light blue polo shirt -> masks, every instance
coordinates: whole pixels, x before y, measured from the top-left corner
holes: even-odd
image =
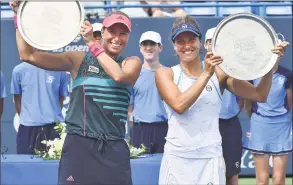
[[[130,99],[130,104],[134,106],[133,107],[132,117],[134,121],[138,121],[150,123],[155,122],[165,122],[167,121],[167,117],[165,108],[163,102],[160,97],[155,81],[155,71],[153,70],[149,70],[142,67],[139,77],[136,82],[132,90],[131,98]]]
[[[226,89],[225,89],[222,96],[222,102],[220,114],[220,118],[223,119],[229,119],[236,116],[239,112],[239,106],[237,102],[237,97],[229,91]]]
[[[1,70],[1,85],[0,83],[1,87],[0,94],[0,98],[5,98],[7,96],[6,91],[5,79],[3,74]]]
[[[287,103],[287,94],[286,89],[292,88],[292,72],[285,68],[281,66],[279,66],[278,70],[273,75],[272,86],[269,93],[267,100],[265,103],[261,103],[253,102],[253,109],[252,109],[254,113],[267,117],[271,117],[284,115],[284,114],[288,113],[288,111],[286,107]],[[254,86],[257,86],[260,82],[260,78],[253,81]]]
[[[64,122],[59,101],[60,96],[69,96],[68,87],[68,82],[66,72],[58,71],[50,71],[42,69],[27,63],[23,62],[15,67],[13,70],[11,84],[11,94],[21,94],[21,103],[20,124],[27,126],[39,126],[49,124],[53,122]]]

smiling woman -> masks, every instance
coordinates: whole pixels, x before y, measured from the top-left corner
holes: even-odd
[[[201,41],[201,33],[199,29],[199,25],[195,20],[190,17],[185,17],[185,19],[178,19],[174,24],[172,30],[172,38],[171,38],[174,44],[174,48],[177,54],[182,61],[192,61],[199,56],[200,49],[202,44]],[[189,58],[192,57],[194,58]]]
[[[106,16],[103,22],[103,27],[101,31],[103,40],[102,45],[105,50],[109,52],[108,53],[114,57],[118,54],[124,49],[129,38],[129,33],[131,32],[132,28],[131,24],[130,19],[127,14],[126,14],[122,12],[113,12]]]
[[[172,34],[172,40],[174,44],[174,48],[180,60],[180,64],[169,69],[158,69],[156,76],[156,82],[160,93],[166,104],[167,110],[169,129],[167,134],[164,154],[161,166],[159,184],[225,184],[225,169],[222,156],[221,139],[218,126],[219,112],[221,105],[221,98],[219,82],[213,70],[216,64],[222,63],[221,58],[216,57],[208,64],[210,68],[203,71],[200,60],[201,34],[197,22],[190,16],[178,18],[173,25]]]
[[[54,71],[66,71],[70,72],[73,80],[73,86],[70,101],[70,106],[65,117],[66,131],[67,132],[62,150],[62,155],[59,166],[58,184],[68,184],[68,181],[74,181],[79,184],[132,184],[131,175],[129,154],[129,149],[125,141],[125,127],[131,87],[136,80],[140,72],[142,64],[139,58],[134,56],[127,58],[120,56],[120,52],[124,49],[127,43],[131,29],[131,20],[123,13],[118,11],[113,13],[106,17],[103,23],[103,34],[104,40],[101,46],[94,38],[92,25],[86,20],[83,24],[80,32],[90,51],[86,53],[78,51],[65,52],[59,54],[36,51],[23,39],[18,30],[16,20],[16,35],[17,45],[21,59],[25,62],[32,64],[40,68]],[[13,1],[10,4],[16,14],[19,4]]]
[[[170,68],[161,68],[156,71],[156,84],[160,94],[166,105],[169,126],[161,167],[159,184],[225,184],[225,167],[222,149],[222,139],[219,130],[219,117],[222,101],[222,93],[226,87],[231,92],[240,97],[260,102],[265,102],[269,93],[272,82],[272,71],[262,77],[261,81],[256,88],[247,81],[241,81],[233,78],[225,74],[218,66],[224,61],[220,56],[216,56],[211,52],[206,53],[203,66],[200,59],[201,35],[199,27],[195,20],[190,16],[185,16],[175,20],[172,30],[172,39],[174,48],[179,58],[179,64]],[[285,42],[274,48],[271,52],[283,55],[284,49],[289,44]]]

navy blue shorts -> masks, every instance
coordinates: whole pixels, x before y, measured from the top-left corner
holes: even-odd
[[[54,139],[59,137],[59,133],[53,128],[56,126],[56,123],[46,124],[48,125],[38,126],[25,126],[20,124],[17,135],[17,154],[35,154],[35,149],[40,150],[44,150],[46,149],[46,145],[42,144],[41,141],[46,140],[54,140]]]
[[[237,116],[234,117],[229,119],[220,119],[219,122],[219,128],[222,139],[223,156],[225,161],[226,169],[226,177],[231,177],[240,173],[241,171],[241,167],[242,147],[242,133],[241,126],[239,120]]]
[[[93,138],[85,137],[79,135],[71,134],[67,134],[64,142],[61,159],[59,163],[58,184],[61,185],[132,185],[130,161],[130,153],[129,148],[124,139],[120,140],[106,141]]]
[[[142,144],[143,144],[149,149],[147,153],[163,153],[164,151],[164,146],[166,141],[165,138],[167,134],[168,128],[168,124],[167,122],[153,123],[148,123],[140,122],[138,123],[133,123],[133,126],[131,131],[130,132],[131,142],[133,146],[138,147]]]

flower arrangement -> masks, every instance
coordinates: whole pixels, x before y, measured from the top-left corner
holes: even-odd
[[[37,155],[46,160],[60,160],[63,146],[66,135],[66,125],[63,123],[57,123],[57,125],[53,128],[59,133],[60,137],[61,138],[56,138],[53,140],[45,140],[41,142],[47,146],[47,150],[42,151],[34,149],[36,154]],[[143,154],[147,151],[147,149],[143,144],[138,148],[137,148],[132,145],[131,145],[129,141],[127,141],[128,146],[130,150],[130,158],[132,159],[137,158]]]
[[[38,150],[35,149],[35,153],[39,156],[46,160],[60,160],[63,146],[66,135],[66,127],[64,123],[57,123],[55,127],[54,128],[59,134],[60,138],[56,138],[53,140],[44,140],[41,142],[47,146],[47,150],[42,151]]]
[[[142,155],[147,151],[147,147],[145,145],[141,144],[142,145],[138,148],[137,148],[130,144],[129,140],[127,143],[130,150],[130,158],[133,159],[137,158]]]

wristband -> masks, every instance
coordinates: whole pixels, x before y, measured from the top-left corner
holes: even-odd
[[[89,45],[89,49],[93,56],[96,57],[100,55],[100,54],[104,52],[104,50],[100,44],[96,43],[92,44],[90,47]]]
[[[17,17],[18,16],[14,15],[14,26],[16,30],[18,27],[17,21]]]

